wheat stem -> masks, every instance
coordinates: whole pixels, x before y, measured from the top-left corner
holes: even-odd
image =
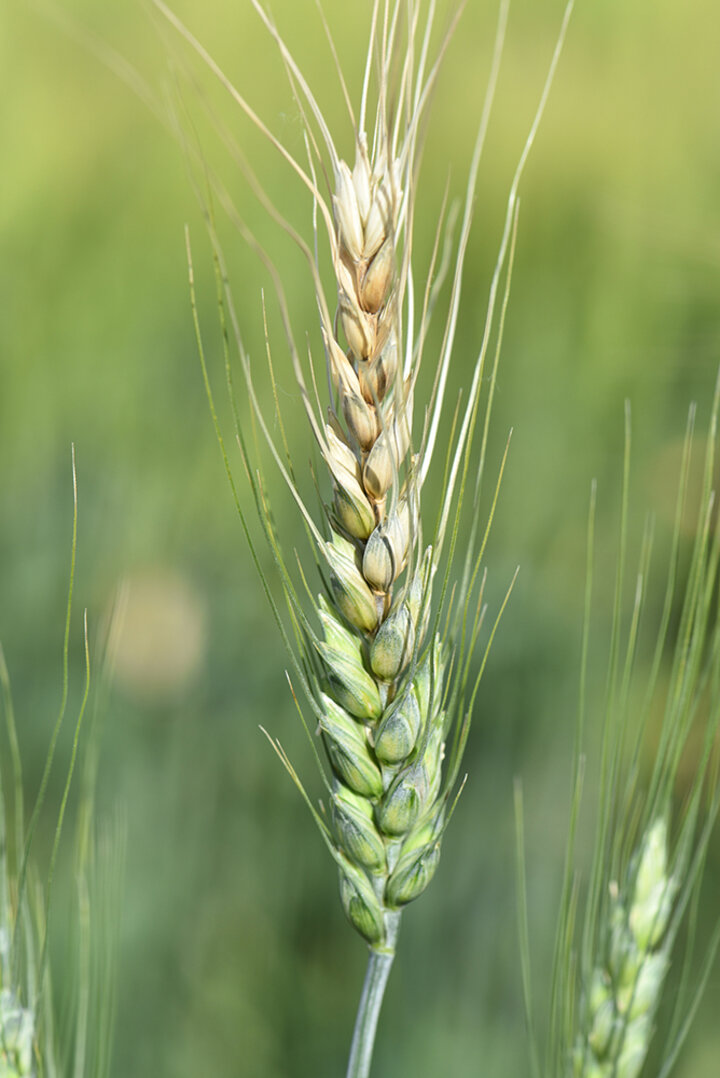
[[[368,1078],[372,1057],[378,1020],[389,975],[395,955],[395,946],[401,913],[387,915],[392,923],[387,925],[387,941],[383,950],[379,951],[371,949],[361,996],[357,1013],[347,1070],[345,1078]]]

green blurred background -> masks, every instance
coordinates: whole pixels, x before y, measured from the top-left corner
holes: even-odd
[[[364,947],[346,925],[337,899],[335,872],[306,811],[259,730],[260,722],[279,738],[316,795],[312,760],[285,683],[283,651],[232,505],[203,391],[188,300],[183,224],[190,224],[210,364],[227,433],[212,265],[200,213],[181,152],[160,123],[87,43],[77,43],[45,9],[5,0],[0,7],[0,628],[20,715],[28,797],[36,788],[60,691],[60,653],[72,516],[70,446],[76,444],[80,515],[72,699],[78,701],[82,678],[81,609],[87,606],[92,638],[125,581],[126,613],[103,738],[99,812],[126,811],[129,836],[114,1074],[121,1076],[335,1076],[342,1072],[365,962]],[[467,762],[470,779],[444,844],[442,867],[426,896],[407,911],[378,1040],[375,1076],[527,1073],[514,903],[512,779],[520,774],[525,786],[532,945],[539,1026],[545,1021],[551,941],[565,838],[579,655],[586,514],[590,480],[598,479],[598,579],[592,686],[601,687],[619,498],[625,398],[633,408],[632,556],[646,512],[656,511],[661,551],[673,502],[679,445],[690,400],[697,400],[703,429],[720,355],[720,143],[717,132],[720,20],[712,0],[605,0],[601,3],[578,2],[543,126],[523,183],[519,240],[492,434],[491,463],[496,467],[510,426],[514,431],[508,469],[488,551],[490,609],[496,608],[517,563],[522,570],[484,677]],[[479,188],[457,341],[454,394],[477,354],[509,183],[536,105],[563,12],[559,0],[515,0]],[[461,195],[489,64],[496,6],[470,0],[442,71],[429,124],[419,196],[417,263],[424,267],[444,186]],[[298,152],[302,127],[275,51],[249,1],[174,4],[275,132]],[[141,4],[66,0],[63,14],[133,65],[163,99],[176,101],[164,32]],[[321,24],[311,0],[274,0],[273,11],[348,151],[350,140]],[[315,331],[313,303],[301,262],[258,207],[228,160],[217,164],[246,218],[280,263],[298,336]],[[288,173],[235,109],[209,89],[268,190],[308,235],[310,206]],[[262,361],[261,271],[238,236],[221,226],[248,349]],[[677,1070],[679,1078],[715,1078],[720,1067],[717,971]],[[326,0],[325,7],[352,90],[359,86],[369,5]],[[293,453],[303,463],[309,445],[272,300],[268,301],[274,356]],[[273,475],[270,487],[280,534],[305,540],[289,497]],[[711,848],[704,933],[717,913],[720,848]],[[71,737],[67,728],[51,794],[57,800]],[[198,136],[212,160],[216,152],[206,121]]]

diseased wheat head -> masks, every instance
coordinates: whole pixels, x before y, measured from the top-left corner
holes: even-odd
[[[262,523],[281,570],[296,649],[292,663],[311,705],[328,760],[329,814],[312,811],[339,868],[341,899],[350,921],[376,951],[393,951],[398,911],[424,889],[436,869],[450,795],[457,781],[474,692],[468,659],[478,638],[483,613],[477,518],[472,519],[473,545],[466,556],[465,578],[446,607],[442,634],[439,610],[448,593],[448,546],[454,549],[479,405],[482,373],[503,269],[507,269],[516,204],[513,194],[495,278],[486,334],[463,412],[456,417],[455,436],[446,460],[447,478],[434,534],[425,541],[420,498],[436,445],[451,356],[477,172],[504,29],[506,5],[502,8],[493,70],[468,187],[445,333],[419,435],[414,424],[413,402],[442,271],[436,263],[442,237],[441,222],[419,312],[410,260],[420,131],[449,32],[434,63],[429,62],[435,4],[374,3],[358,114],[340,77],[354,136],[354,160],[342,160],[316,98],[279,33],[259,4],[254,4],[279,48],[306,127],[307,165],[294,160],[173,14],[158,5],[227,86],[235,100],[267,136],[312,195],[315,221],[314,250],[298,239],[314,283],[329,395],[323,404],[314,368],[303,364],[287,321],[287,340],[310,427],[329,476],[330,497],[318,522],[299,494],[291,464],[276,447],[258,403],[249,359],[243,347],[227,281],[225,295],[252,406],[271,452],[291,490],[313,541],[324,590],[308,603],[299,596],[266,510],[262,480],[254,489]],[[328,296],[323,285],[323,247],[334,272],[334,293]],[[443,563],[442,602],[433,604],[432,583]],[[464,627],[463,644],[453,657],[451,640],[453,623]],[[240,218],[222,190],[220,197],[235,221]],[[237,435],[252,478],[243,431]]]
[[[272,20],[256,0],[252,0],[281,54],[304,126],[307,163],[294,158],[178,18],[158,0],[155,4],[215,74],[250,120],[263,132],[313,198],[313,248],[272,210],[303,252],[314,285],[329,396],[323,402],[315,369],[301,360],[287,315],[281,276],[260,250],[278,293],[289,351],[313,437],[329,474],[331,498],[318,522],[300,495],[292,463],[276,445],[258,401],[251,364],[244,347],[211,209],[207,211],[227,309],[256,421],[312,535],[324,590],[314,597],[304,576],[299,590],[268,515],[263,479],[238,422],[237,435],[263,528],[281,571],[291,626],[293,667],[312,708],[330,767],[327,785],[332,812],[312,812],[339,867],[341,896],[349,920],[375,950],[393,951],[398,911],[425,888],[435,872],[450,799],[457,783],[477,685],[470,663],[482,625],[484,575],[480,570],[487,528],[480,526],[478,506],[496,367],[485,373],[493,329],[496,361],[502,329],[501,296],[507,296],[519,181],[546,99],[560,47],[559,42],[540,105],[512,185],[499,255],[491,286],[485,332],[463,407],[457,409],[444,459],[445,479],[433,533],[426,536],[420,502],[438,439],[453,348],[478,170],[499,66],[508,5],[502,2],[486,99],[482,108],[458,237],[446,236],[441,212],[424,290],[416,290],[411,258],[420,138],[431,94],[457,15],[431,61],[436,4],[374,0],[359,108],[355,112],[339,66],[338,75],[353,133],[354,159],[343,160],[312,89]],[[438,293],[452,259],[438,257],[443,244],[456,249],[445,325],[418,429],[413,406]],[[251,234],[223,184],[210,175],[212,193],[255,248]],[[482,449],[473,461],[472,446],[479,423],[484,372],[488,388]],[[452,573],[461,518],[470,537],[454,579]],[[326,256],[335,278],[332,295],[322,286]],[[236,155],[257,194],[261,186],[240,153]],[[275,742],[296,783],[299,778]]]
[[[460,214],[439,212],[432,256],[419,289],[411,260],[421,135],[440,64],[460,13],[435,45],[435,0],[375,0],[357,112],[338,63],[338,79],[353,137],[351,160],[344,160],[309,82],[259,0],[252,2],[279,50],[303,124],[306,162],[292,156],[203,47],[161,0],[156,5],[276,150],[312,198],[313,244],[307,243],[266,198],[261,184],[226,129],[219,132],[259,200],[298,245],[314,286],[325,377],[314,367],[312,342],[305,360],[295,341],[280,273],[260,247],[225,187],[185,141],[209,191],[204,202],[218,270],[222,316],[232,330],[254,419],[270,454],[291,492],[312,542],[322,587],[316,596],[304,569],[285,556],[268,507],[262,464],[235,410],[236,434],[259,519],[281,577],[287,611],[272,606],[291,658],[293,684],[302,686],[324,749],[327,804],[316,807],[278,741],[272,743],[304,797],[339,871],[341,900],[348,918],[370,947],[371,957],[347,1075],[367,1075],[375,1024],[403,907],[421,894],[436,872],[442,838],[457,795],[461,765],[482,668],[473,662],[484,618],[484,550],[496,495],[480,508],[487,438],[512,260],[520,178],[546,101],[570,12],[569,5],[536,116],[512,183],[502,238],[490,289],[485,328],[469,382],[444,435],[444,479],[432,529],[426,529],[421,497],[438,446],[460,305],[464,260],[473,217],[477,178],[503,45],[508,3],[502,0],[486,97],[479,110],[474,152]],[[262,260],[275,286],[288,347],[308,422],[328,479],[318,479],[323,511],[319,520],[304,501],[284,436],[276,441],[262,410],[226,271],[212,207],[220,204]],[[436,354],[428,359],[428,332],[447,273],[450,299]],[[260,564],[238,492],[235,501],[256,563]],[[215,412],[196,312],[196,330],[211,408]],[[217,419],[216,428],[233,488],[234,481]],[[271,363],[277,428],[283,428]],[[414,413],[415,399],[422,387],[420,423]],[[420,382],[421,370],[431,363],[430,378]],[[332,289],[323,285],[332,267]],[[333,58],[337,52],[325,24]]]
[[[437,865],[448,791],[442,788],[442,763],[449,723],[444,707],[443,649],[439,637],[426,646],[434,565],[432,547],[423,550],[420,511],[421,455],[412,451],[413,395],[420,359],[405,349],[401,315],[408,260],[403,223],[409,211],[416,123],[407,131],[402,110],[392,125],[381,93],[370,151],[365,130],[356,130],[356,156],[352,171],[346,162],[334,158],[333,226],[329,233],[338,304],[332,323],[321,317],[327,364],[335,394],[323,427],[311,416],[318,443],[332,478],[333,504],[326,517],[331,537],[325,544],[330,602],[322,594],[317,601],[324,639],[318,642],[319,723],[332,769],[333,838],[339,858],[342,901],[349,919],[374,948],[392,944],[392,914],[424,890]]]

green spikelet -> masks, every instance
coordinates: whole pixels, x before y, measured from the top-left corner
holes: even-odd
[[[386,835],[401,836],[407,834],[414,825],[427,804],[430,793],[430,783],[427,770],[421,763],[404,769],[392,783],[378,813],[378,822],[381,829]]]
[[[345,861],[340,868],[340,892],[342,904],[350,923],[372,947],[382,944],[385,934],[383,912],[377,897],[365,874],[349,861]]]
[[[411,658],[415,640],[414,628],[408,608],[403,604],[384,621],[378,630],[370,651],[370,661],[373,672],[382,680],[395,680],[407,665]]]
[[[385,899],[392,908],[399,908],[418,897],[425,889],[433,878],[440,859],[440,842],[442,831],[443,815],[441,812],[436,819],[417,828],[403,842],[398,860],[388,882]]]
[[[372,720],[379,718],[382,713],[382,706],[377,687],[367,675],[362,666],[355,657],[345,652],[336,651],[320,643],[319,650],[325,664],[328,682],[336,698],[346,710],[359,719]]]
[[[677,884],[667,878],[667,828],[664,820],[660,819],[649,829],[641,850],[634,891],[633,902],[629,916],[629,927],[639,951],[643,952],[657,946],[665,933],[671,913]]]
[[[432,723],[437,717],[442,696],[444,673],[444,666],[441,641],[437,638],[433,648],[428,650],[427,655],[420,664],[414,679],[415,688],[420,706],[424,727]]]
[[[350,860],[375,874],[383,872],[386,865],[386,846],[376,828],[371,802],[366,798],[356,794],[341,783],[336,781],[333,791],[333,821],[338,839],[339,846]]]
[[[355,717],[365,720],[377,720],[383,711],[377,684],[364,668],[363,651],[361,640],[342,625],[331,613],[324,599],[319,597],[319,610],[326,641],[317,645],[323,659],[329,684],[338,702]]]
[[[408,758],[415,747],[422,724],[422,718],[416,692],[411,684],[384,712],[375,737],[375,754],[385,764],[398,764]]]
[[[373,757],[365,737],[358,723],[331,698],[322,693],[323,712],[319,724],[325,736],[328,753],[333,767],[339,779],[357,793],[367,797],[377,798],[382,794],[383,788],[382,776],[379,768]]]
[[[398,909],[419,897],[434,877],[440,858],[440,841],[438,840],[418,851],[411,851],[401,859],[388,882],[386,897],[388,904],[391,908]]]

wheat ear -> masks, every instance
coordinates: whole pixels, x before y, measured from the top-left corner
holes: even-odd
[[[609,929],[605,962],[593,971],[587,999],[584,1026],[588,1033],[578,1043],[574,1052],[573,1071],[575,1078],[635,1078],[640,1073],[649,1048],[653,1019],[669,964],[669,947],[664,940],[679,885],[678,880],[668,871],[667,824],[659,817],[646,831],[629,874],[629,883],[624,894],[616,882],[610,885]]]
[[[256,251],[258,247],[224,186],[205,168],[202,177],[212,190],[205,206],[222,289],[221,315],[229,318],[257,426],[299,509],[313,543],[323,591],[314,597],[302,570],[298,589],[268,510],[261,465],[251,458],[245,431],[237,421],[237,438],[264,532],[280,571],[289,619],[273,606],[298,682],[305,691],[330,769],[323,768],[330,808],[317,810],[278,741],[273,744],[307,802],[339,871],[341,901],[347,917],[371,950],[348,1066],[348,1078],[367,1078],[378,1016],[395,949],[401,911],[427,887],[437,869],[442,838],[452,810],[478,682],[470,662],[482,627],[484,574],[479,571],[487,533],[478,522],[479,487],[484,468],[484,437],[471,506],[464,506],[486,360],[493,329],[499,350],[515,233],[519,181],[543,110],[570,12],[569,6],[540,105],[512,184],[498,260],[492,280],[485,331],[468,392],[455,417],[445,461],[445,482],[432,535],[423,535],[421,496],[437,444],[459,309],[464,259],[473,215],[477,175],[501,56],[508,4],[502,0],[487,94],[480,118],[451,281],[449,310],[419,439],[414,428],[414,401],[430,322],[443,272],[441,223],[422,301],[416,302],[411,257],[419,146],[427,105],[455,18],[432,63],[429,58],[436,4],[374,0],[365,71],[357,116],[340,75],[354,136],[353,159],[343,160],[312,90],[277,28],[257,0],[252,2],[280,51],[305,128],[307,164],[294,159],[194,36],[160,0],[157,7],[225,87],[236,104],[262,132],[313,198],[314,251],[269,206],[259,183],[226,131],[220,132],[258,197],[301,248],[314,283],[329,393],[327,405],[321,404],[315,370],[303,364],[290,327],[279,274],[263,251],[259,253],[277,288],[287,341],[311,430],[330,479],[331,499],[319,524],[300,494],[288,452],[276,445],[258,402],[252,368],[244,348],[210,202],[217,199]],[[460,581],[455,584],[452,573],[463,510],[470,540]],[[334,276],[332,297],[324,290],[321,249],[327,249]],[[236,502],[257,565],[251,530],[236,495]],[[495,377],[493,368],[485,421],[487,427]],[[196,318],[201,360],[206,363]],[[228,458],[216,424],[231,482]]]

